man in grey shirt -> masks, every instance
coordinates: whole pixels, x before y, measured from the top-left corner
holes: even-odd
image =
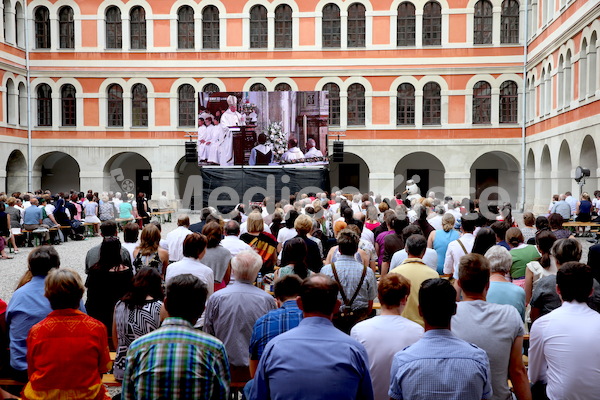
[[[112,220],[108,220],[101,223],[100,230],[101,235],[103,238],[114,237],[118,238],[117,227],[116,222]],[[86,275],[92,266],[98,262],[100,258],[100,254],[101,244],[92,248],[87,252],[85,262],[85,269]],[[132,266],[132,261],[129,252],[125,247],[121,247],[121,256],[122,264],[131,268]]]
[[[231,366],[232,381],[236,381],[250,378],[249,367],[249,348],[253,327],[257,319],[277,307],[275,301],[271,295],[253,285],[258,273],[262,266],[262,258],[253,250],[239,252],[231,261],[235,282],[213,294],[209,299],[206,306],[204,331],[218,338],[224,343]]]
[[[571,217],[571,206],[565,201],[566,197],[563,193],[559,197],[559,201],[555,203],[551,210],[551,213],[557,213],[561,215],[565,221],[569,221]]]
[[[457,304],[457,313],[452,317],[451,331],[460,338],[476,345],[486,351],[489,358],[493,393],[492,400],[508,400],[512,399],[510,390],[507,384],[507,376],[512,381],[514,393],[518,400],[531,400],[531,393],[526,370],[522,360],[523,335],[524,331],[522,321],[517,311],[513,306],[496,304],[486,302],[486,294],[489,287],[490,267],[488,260],[481,255],[472,253],[461,258],[459,269],[459,276],[458,285],[462,288],[463,300]]]

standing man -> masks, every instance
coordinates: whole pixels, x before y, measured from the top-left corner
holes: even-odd
[[[600,336],[600,315],[585,303],[592,292],[593,279],[591,268],[584,264],[576,262],[568,262],[560,266],[556,276],[557,290],[563,301],[560,307],[536,320],[531,328],[529,355],[529,376],[534,393],[545,394],[551,399],[566,399],[581,400],[598,398],[598,383],[600,379],[600,348],[597,341]]]
[[[242,381],[250,379],[248,351],[253,327],[257,319],[276,307],[273,297],[264,291],[254,286],[257,275],[263,264],[262,258],[253,250],[241,252],[233,258],[231,263],[235,282],[211,296],[207,304],[204,331],[222,340],[226,348],[231,366],[231,370],[234,381]]]
[[[422,282],[428,279],[438,278],[439,274],[434,270],[425,264],[422,258],[425,253],[427,245],[427,241],[423,235],[413,234],[407,238],[405,248],[408,255],[408,258],[390,272],[390,274],[400,274],[409,280],[411,284],[410,291],[406,305],[402,313],[402,316],[424,327],[423,317],[419,311],[419,288]]]
[[[395,355],[392,363],[389,396],[394,399],[418,400],[422,399],[435,400],[473,400],[490,399],[492,394],[490,369],[487,354],[483,350],[456,337],[450,330],[451,320],[456,311],[456,291],[449,281],[438,278],[424,281],[419,291],[419,309],[425,322],[425,333],[418,342]]]
[[[486,302],[486,295],[489,287],[490,269],[490,262],[481,255],[472,253],[461,258],[458,285],[462,288],[463,298],[457,305],[456,315],[452,319],[452,331],[456,336],[485,350],[489,358],[493,393],[492,400],[504,400],[511,399],[511,392],[507,382],[507,375],[513,386],[513,391],[518,400],[531,400],[531,392],[526,370],[522,360],[523,338],[524,330],[522,321],[517,310],[512,306]]]
[[[166,295],[164,305],[167,315],[160,328],[135,340],[130,346],[127,356],[122,391],[122,395],[125,400],[158,398],[163,399],[228,399],[230,379],[228,358],[223,343],[214,337],[199,330],[193,329],[193,325],[203,312],[207,294],[207,288],[198,278],[190,274],[184,274],[171,279],[167,284]]]
[[[236,96],[231,95],[227,97],[228,109],[221,115],[220,123],[226,130],[226,137],[221,142],[220,148],[221,166],[229,166],[234,164],[233,143],[233,134],[230,128],[234,128],[239,131],[239,127],[245,125],[244,118],[237,110],[237,100]]]
[[[408,279],[398,274],[389,274],[382,277],[378,285],[378,297],[381,304],[381,315],[363,321],[354,326],[351,331],[351,336],[365,346],[368,355],[370,374],[373,386],[375,400],[389,400],[390,369],[394,355],[406,347],[415,343],[420,339],[424,331],[420,325],[401,316],[407,300],[411,285]]]
[[[278,309],[269,312],[257,320],[254,326],[250,343],[250,373],[253,378],[255,374],[256,368],[265,348],[269,341],[280,334],[298,326],[303,317],[302,311],[298,307],[296,299],[299,294],[302,281],[297,275],[291,274],[275,281],[274,293]]]
[[[373,399],[372,386],[368,367],[366,350],[362,345],[334,327],[331,320],[341,303],[338,299],[338,285],[330,278],[321,274],[313,274],[302,282],[299,296],[297,300],[299,308],[303,311],[304,317],[299,326],[272,339],[267,345],[259,363],[249,397],[253,400],[270,398],[274,400],[323,399],[349,400],[354,399]]]
[[[239,238],[240,232],[240,225],[236,220],[231,220],[225,223],[224,232],[225,236],[221,242],[221,245],[231,252],[232,258],[242,251],[253,250],[250,246]]]
[[[475,227],[476,220],[465,215],[461,222],[461,234],[460,238],[449,243],[447,249],[443,272],[446,274],[452,274],[454,279],[458,280],[460,258],[465,255],[470,253],[473,247],[475,237],[473,234]]]
[[[189,228],[190,224],[189,216],[185,215],[179,215],[177,223],[178,227],[172,231],[167,234],[166,241],[167,245],[167,249],[169,253],[169,257],[171,262],[175,262],[180,261],[183,257],[183,242],[187,236],[193,233]]]
[[[321,273],[335,280],[340,286],[340,293],[339,298],[343,305],[340,309],[340,313],[335,315],[334,322],[336,327],[349,334],[352,327],[357,323],[365,319],[371,313],[374,300],[377,294],[377,283],[373,270],[363,265],[353,257],[358,250],[359,236],[351,230],[345,229],[338,234],[338,248],[340,255],[336,261],[323,267]]]

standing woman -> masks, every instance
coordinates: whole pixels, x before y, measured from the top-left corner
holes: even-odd
[[[120,204],[119,207],[119,217],[122,219],[135,219],[136,217],[135,209],[133,208],[132,203],[134,196],[131,192],[127,194],[127,199]]]
[[[100,377],[110,369],[110,360],[106,329],[100,322],[78,310],[84,289],[80,276],[74,270],[61,268],[50,271],[45,281],[45,296],[48,300],[53,311],[43,320],[31,328],[27,340],[27,360],[29,381],[21,393],[22,399],[84,399],[111,400]]]
[[[17,201],[15,197],[10,197],[7,201],[7,206],[5,212],[8,214],[10,222],[10,229],[11,233],[10,238],[15,254],[19,252],[17,247],[15,237],[15,233],[20,234],[21,232],[21,223],[20,225],[21,217],[21,210],[15,207]]]
[[[5,207],[4,202],[0,201],[0,255],[1,259],[9,259],[13,257],[7,256],[5,249],[7,243],[7,239],[11,236],[10,227],[10,217],[5,211]]]
[[[205,253],[200,262],[212,269],[214,276],[214,291],[216,291],[226,287],[230,280],[231,268],[231,262],[232,256],[230,251],[220,244],[223,236],[223,230],[219,223],[212,221],[206,224],[202,230],[202,234],[206,236],[207,241],[207,245]]]
[[[141,218],[143,226],[149,223],[150,219],[150,217],[148,213],[149,208],[148,207],[147,198],[146,200],[145,195],[143,192],[139,192],[136,201],[136,208],[138,216]]]
[[[98,210],[99,206],[94,197],[93,194],[88,194],[86,197],[88,201],[84,206],[85,218],[84,222],[93,224],[95,236],[99,236],[98,235],[99,224],[102,223],[98,217]]]
[[[157,226],[153,224],[149,224],[143,228],[140,238],[140,243],[138,247],[136,247],[133,253],[134,257],[132,264],[136,271],[144,267],[151,267],[157,269],[164,278],[169,261],[168,251],[160,247],[161,234]]]
[[[443,269],[448,245],[451,242],[458,239],[460,235],[458,231],[454,229],[455,222],[455,218],[452,213],[447,213],[442,216],[442,229],[431,232],[428,238],[428,247],[434,249],[438,255],[437,260],[437,271],[439,274],[443,274]]]
[[[509,245],[511,247],[510,252],[512,259],[512,265],[510,271],[513,283],[523,288],[524,288],[526,271],[526,265],[531,262],[537,260],[541,257],[534,245],[525,244],[523,235],[519,228],[513,227],[506,232],[506,241]]]
[[[160,312],[163,302],[162,278],[157,270],[153,268],[145,267],[138,271],[134,278],[131,290],[124,295],[122,299],[117,302],[115,308],[112,329],[112,338],[116,351],[116,356],[113,368],[115,379],[122,381],[124,373],[126,354],[131,343],[137,338],[157,329],[160,325]]]
[[[115,237],[105,237],[100,248],[100,257],[97,263],[90,268],[85,285],[88,289],[87,294],[86,309],[89,315],[101,321],[106,327],[108,332],[112,332],[112,322],[115,304],[121,298],[130,290],[133,275],[131,269],[127,266],[122,264],[121,251],[121,245],[119,239]]]

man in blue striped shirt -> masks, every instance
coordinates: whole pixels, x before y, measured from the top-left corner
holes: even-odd
[[[435,400],[473,400],[490,399],[492,394],[490,366],[486,352],[478,347],[458,338],[450,330],[451,318],[456,312],[456,290],[446,279],[426,279],[421,285],[419,293],[419,309],[425,323],[425,333],[418,342],[395,354],[392,365],[389,395],[392,399],[418,400],[422,399]]]
[[[250,373],[253,378],[257,366],[265,347],[269,341],[280,334],[298,326],[303,317],[302,311],[298,308],[296,300],[299,293],[302,281],[297,275],[291,274],[283,277],[275,282],[275,287],[274,292],[277,304],[280,308],[270,311],[266,314],[258,319],[254,325],[250,343]]]
[[[131,344],[127,354],[122,390],[122,399],[228,399],[230,380],[229,363],[223,343],[214,337],[192,327],[204,310],[207,293],[207,288],[198,278],[190,274],[181,274],[169,280],[164,304],[168,315],[159,329],[137,339]]]

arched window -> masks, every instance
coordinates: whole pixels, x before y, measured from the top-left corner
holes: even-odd
[[[214,6],[208,6],[203,9],[202,15],[203,14],[202,26],[203,32],[203,48],[208,49],[218,49],[220,46],[220,31],[219,10]]]
[[[364,5],[359,3],[354,3],[349,6],[348,11],[347,36],[347,46],[351,48],[361,47],[365,47],[366,40],[365,36],[366,28],[366,10]]]
[[[434,1],[430,1],[425,4],[423,12],[423,25],[422,23],[423,34],[422,43],[424,46],[441,45],[442,21],[440,4]]]
[[[275,86],[275,91],[290,91],[292,90],[290,85],[286,83],[280,83]]]
[[[50,48],[50,25],[49,12],[46,7],[41,6],[36,8],[35,15],[35,30],[36,48],[43,49]]]
[[[328,124],[331,126],[340,126],[340,90],[338,85],[334,83],[328,83],[324,85],[323,90],[328,92],[327,96],[329,101],[329,115]]]
[[[268,43],[268,28],[267,11],[265,7],[261,5],[257,5],[252,7],[250,11],[250,48],[266,48]]]
[[[571,101],[573,97],[572,88],[572,55],[570,50],[568,50],[566,56],[565,63],[564,82],[564,97],[565,95],[564,104],[565,107],[569,107]]]
[[[424,86],[423,91],[423,125],[441,125],[441,91],[440,87],[437,83],[433,82],[429,82]]]
[[[146,24],[145,11],[143,7],[139,6],[136,6],[131,9],[130,16],[130,33],[131,49],[146,49]]]
[[[559,60],[557,72],[557,105],[560,110],[563,107],[564,95],[564,59],[563,55],[560,55]]]
[[[341,23],[340,10],[338,6],[334,4],[328,4],[324,6],[322,14],[322,47],[327,48],[337,48],[341,47]]]
[[[587,77],[587,72],[588,68],[587,63],[587,41],[585,38],[581,47],[579,62],[578,61],[579,67],[579,97],[581,100],[586,98],[587,90],[588,86]]]
[[[356,83],[351,85],[348,89],[348,94],[347,99],[348,103],[347,108],[347,125],[365,125],[365,119],[366,115],[365,110],[365,88],[360,84]]]
[[[286,5],[279,5],[275,10],[275,48],[292,48],[292,10],[290,6]]]
[[[473,88],[473,105],[472,116],[473,124],[491,124],[491,88],[490,84],[484,81],[478,81]]]
[[[250,91],[263,92],[267,91],[265,86],[261,83],[254,83],[256,84],[252,84],[250,88]]]
[[[515,0],[505,0],[502,2],[501,23],[501,43],[519,43],[519,3]]]
[[[408,83],[404,83],[399,85],[397,91],[397,125],[415,125],[415,90],[414,86]]]
[[[19,47],[24,48],[25,40],[25,20],[23,7],[20,3],[16,3],[15,6],[16,36],[16,45]]]
[[[500,91],[500,123],[511,123],[513,124],[518,122],[518,88],[517,84],[513,81],[506,81],[501,84]]]
[[[14,103],[13,98],[14,100],[15,87],[12,79],[8,79],[6,83],[6,94],[5,101],[6,107],[5,122],[9,124],[15,124],[16,121],[14,120],[13,111],[16,105]]]
[[[597,37],[596,32],[593,32],[590,39],[590,43],[588,57],[588,66],[589,70],[588,74],[589,78],[588,87],[588,95],[594,95],[596,91],[597,86],[597,82],[596,77],[598,72],[597,69],[597,51],[596,47],[597,41]]]
[[[536,109],[536,101],[537,103],[536,94],[535,81],[535,77],[532,77],[530,84],[530,100],[531,98],[530,105],[530,116],[529,120],[532,121],[535,119]]]
[[[202,91],[206,93],[211,93],[220,92],[220,91],[219,87],[215,84],[213,83],[209,83],[204,86]]]
[[[545,82],[546,90],[546,95],[545,100],[546,104],[545,108],[546,114],[550,114],[553,108],[552,99],[553,93],[552,84],[551,69],[552,71],[551,65],[548,65],[548,68],[546,72]]]
[[[545,98],[546,94],[545,88],[546,90],[545,79],[545,69],[542,69],[542,72],[539,78],[540,95],[539,98],[540,99],[539,104],[539,109],[540,115],[542,118],[545,114],[545,106],[546,102]]]
[[[492,44],[492,31],[493,9],[492,4],[487,0],[480,0],[475,4],[474,21],[474,44]]]
[[[67,6],[63,6],[59,11],[59,38],[60,48],[67,49],[71,49],[75,47],[74,22],[74,16],[73,9]]]
[[[4,41],[11,44],[15,42],[14,33],[14,19],[9,17],[9,12],[11,9],[11,4],[10,0],[3,0],[3,17],[4,37]]]
[[[27,95],[25,86],[22,81],[18,86],[18,124],[22,126],[27,125]]]
[[[123,90],[121,86],[117,84],[113,84],[108,87],[107,94],[107,121],[109,127],[123,127],[123,117],[124,113],[123,108]]]
[[[122,49],[122,25],[121,12],[119,8],[115,6],[110,6],[106,11],[105,23],[106,25],[106,48],[111,49]]]
[[[40,84],[37,88],[37,118],[38,116],[37,125],[40,126],[52,126],[52,91],[49,85],[45,84]]]
[[[180,127],[195,126],[195,90],[192,85],[188,84],[184,84],[179,87],[178,92],[178,118]]]
[[[403,2],[398,6],[397,27],[397,46],[415,46],[416,28],[415,6],[409,2]]]
[[[73,85],[67,84],[61,88],[62,122],[62,126],[76,126],[76,91]]]
[[[143,127],[148,127],[148,107],[147,88],[142,84],[135,84],[132,89],[132,126]]]
[[[177,11],[178,19],[177,23],[178,29],[178,49],[193,49],[195,45],[194,12],[193,8],[187,5],[179,8],[178,13]]]

